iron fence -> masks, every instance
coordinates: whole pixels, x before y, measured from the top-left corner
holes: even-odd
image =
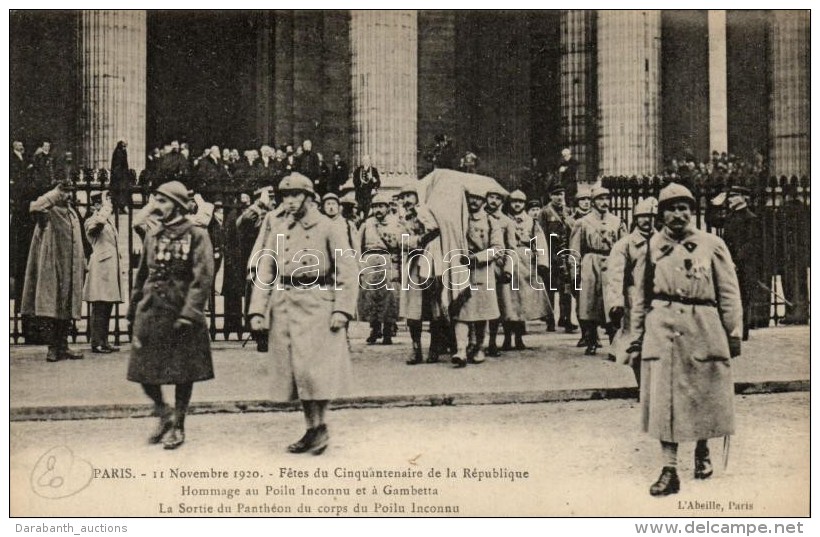
[[[759,307],[765,309],[765,323],[804,323],[808,321],[809,302],[810,230],[810,186],[808,177],[787,179],[783,177],[742,182],[751,190],[751,209],[758,215],[761,265],[760,293],[756,299]],[[241,195],[248,192],[236,187],[212,188],[202,193],[207,200],[219,200],[216,216],[221,222],[221,235],[225,238],[218,265],[218,270],[207,313],[211,340],[245,339],[249,332],[244,320],[245,294],[244,269],[247,259],[228,259],[237,254],[235,221],[242,209]],[[135,212],[144,207],[151,193],[147,185],[129,186],[128,206],[117,212],[116,222],[121,246],[127,248],[123,260],[127,268],[127,282],[123,289],[124,303],[115,306],[112,317],[113,328],[111,332],[117,344],[128,340],[128,324],[125,317],[142,243],[132,224]],[[632,220],[632,206],[648,196],[657,197],[666,180],[659,177],[606,177],[600,182],[612,191],[612,211],[630,225]],[[718,181],[689,185],[696,199],[696,222],[698,227],[720,235],[725,217],[725,207],[712,205],[711,200],[731,184]],[[73,201],[82,219],[89,215],[91,194],[106,191],[107,170],[86,171],[71,186]],[[20,314],[18,297],[23,281],[16,281],[11,300],[10,341],[14,344],[40,344],[39,329],[36,319],[23,319]],[[71,337],[73,342],[88,341],[89,304],[84,304],[82,319],[74,322]],[[26,262],[12,257],[12,263]]]

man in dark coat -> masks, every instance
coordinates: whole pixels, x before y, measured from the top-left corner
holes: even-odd
[[[578,175],[579,162],[573,156],[570,148],[564,148],[561,152],[561,159],[557,168],[558,174],[559,182],[566,190],[566,197],[568,205],[573,205],[577,191]]]
[[[113,204],[115,209],[119,209],[127,207],[130,194],[130,173],[127,152],[127,141],[121,140],[117,144],[112,156],[111,164],[110,189]]]
[[[317,154],[312,151],[312,143],[309,139],[304,141],[302,146],[303,152],[298,161],[298,172],[304,175],[313,181],[315,187],[320,177],[320,166]],[[318,193],[322,194],[325,192],[320,192]]]
[[[335,151],[333,155],[329,176],[327,188],[327,191],[338,195],[342,186],[347,182],[349,171],[348,165],[342,159],[340,152]]]
[[[181,182],[187,186],[190,179],[190,162],[180,153],[179,142],[175,140],[165,146],[165,150],[163,155],[159,160],[157,176],[154,185],[158,186],[167,182],[173,181],[177,181]]]
[[[757,309],[762,309],[755,299],[758,295],[759,265],[761,261],[759,218],[748,208],[749,189],[741,186],[732,186],[729,190],[727,198],[729,209],[726,219],[723,238],[734,261],[740,289],[743,312],[743,329],[742,340],[748,340],[750,329],[758,316],[755,314]],[[768,304],[765,304],[765,313],[768,318]]]
[[[21,311],[22,315],[48,319],[51,331],[51,338],[46,359],[51,362],[67,359],[82,359],[83,355],[69,350],[67,339],[72,320],[81,319],[82,291],[86,263],[82,240],[82,229],[79,216],[70,203],[70,194],[59,182],[54,188],[30,204],[30,212],[37,218],[37,224],[31,240],[23,291]]]
[[[218,146],[214,145],[210,149],[208,157],[201,159],[197,167],[194,184],[192,188],[197,192],[203,194],[203,197],[211,201],[215,201],[219,198],[220,190],[225,186],[228,180],[228,173],[220,156],[220,150]]]
[[[353,176],[353,182],[355,190],[359,213],[366,219],[369,214],[371,201],[376,191],[380,188],[381,184],[379,173],[377,169],[371,165],[370,155],[364,155],[362,158],[362,164],[355,169]]]
[[[45,139],[35,152],[32,163],[33,165],[33,171],[32,178],[35,189],[39,192],[45,192],[52,184],[55,179],[54,161],[51,152],[51,142]]]
[[[11,262],[12,296],[15,300],[15,310],[19,313],[20,305],[20,299],[31,237],[34,229],[34,222],[29,213],[29,203],[35,199],[35,193],[30,175],[31,167],[25,156],[25,149],[22,141],[14,140],[10,154],[10,186],[11,208],[11,229],[15,231],[10,238],[11,251],[10,256]]]
[[[213,251],[207,231],[186,218],[189,192],[183,183],[173,181],[161,185],[153,195],[151,212],[157,215],[159,225],[150,230],[146,236],[127,317],[132,324],[132,347],[127,376],[128,380],[140,383],[155,405],[155,412],[160,418],[159,426],[148,440],[154,445],[164,439],[165,449],[176,449],[185,441],[184,424],[194,382],[214,378],[208,328],[204,311],[209,299],[213,281],[214,261]],[[161,388],[163,384],[176,384],[175,405],[173,411],[164,402]]]

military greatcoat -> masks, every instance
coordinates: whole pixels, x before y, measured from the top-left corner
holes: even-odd
[[[214,378],[208,328],[204,311],[211,294],[214,266],[213,249],[207,231],[185,218],[171,224],[165,224],[148,232],[134,283],[128,315],[133,324],[133,339],[127,376],[128,380],[145,384],[182,384]],[[192,324],[179,329],[173,327],[178,318],[188,319]]]
[[[626,234],[626,228],[621,219],[610,213],[600,213],[596,211],[592,211],[584,217],[578,220],[572,232],[570,247],[581,254],[581,287],[578,300],[578,319],[585,321],[590,321],[602,324],[606,323],[603,293],[607,278],[607,258],[613,245]]]
[[[351,365],[346,330],[331,331],[330,326],[332,314],[337,311],[352,319],[355,311],[358,289],[356,259],[343,227],[324,216],[312,205],[299,219],[280,211],[267,213],[262,232],[265,241],[261,245],[269,255],[258,256],[258,271],[249,306],[249,315],[263,315],[269,325],[270,372],[272,384],[272,399],[277,401],[302,400],[329,400],[346,394],[351,378]]]
[[[729,337],[740,339],[742,332],[742,310],[738,283],[732,259],[723,239],[690,226],[682,238],[674,238],[666,228],[651,237],[647,255],[640,257],[636,266],[636,290],[631,308],[631,325],[638,342],[642,341],[640,397],[644,430],[654,437],[669,442],[691,441],[728,435],[734,432],[734,386],[730,363]]]

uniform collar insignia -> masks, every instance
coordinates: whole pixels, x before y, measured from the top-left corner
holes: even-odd
[[[697,244],[693,242],[689,241],[683,243],[683,245],[689,253],[691,253],[697,248]]]

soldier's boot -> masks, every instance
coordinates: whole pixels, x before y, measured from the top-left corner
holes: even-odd
[[[658,479],[650,488],[650,494],[653,496],[663,496],[671,494],[678,493],[680,489],[680,483],[676,468],[669,466],[665,466],[662,470],[662,472]]]
[[[46,359],[47,362],[56,362],[64,359],[60,354],[59,350],[55,345],[50,345],[48,348]]]
[[[384,334],[382,342],[383,345],[392,345],[393,343],[392,337],[390,333],[389,332]]]
[[[566,333],[572,333],[579,327],[571,322],[571,313],[572,295],[568,293],[559,293],[559,303],[560,319],[559,326],[563,327]]]
[[[329,444],[329,433],[326,424],[322,423],[315,428],[313,437],[309,449],[310,453],[317,456],[322,454],[327,448]]]
[[[556,325],[554,315],[552,312],[545,317],[546,325],[546,332],[556,332]],[[560,321],[558,326],[563,326]]]
[[[486,355],[492,357],[496,357],[500,356],[500,352],[497,346],[497,335],[499,324],[499,320],[494,320],[489,322],[489,340],[486,352]]]
[[[164,405],[155,409],[154,414],[159,417],[159,421],[155,430],[148,439],[149,444],[158,444],[171,429],[173,425],[173,411],[168,405]]]
[[[592,322],[588,323],[587,336],[587,346],[584,355],[591,356],[595,355],[597,350],[600,346],[598,338],[597,327],[596,323]]]
[[[523,338],[524,333],[526,328],[525,322],[521,321],[516,323],[515,330],[515,350],[524,350],[528,348],[524,343]]]
[[[411,358],[406,361],[406,365],[415,365],[423,362],[421,343],[421,336],[422,328],[421,321],[413,320],[408,320],[407,322],[411,336],[413,351]]]
[[[57,329],[55,335],[57,339],[55,343],[58,349],[61,359],[78,360],[85,358],[81,352],[70,350],[68,346],[68,336],[71,325],[71,321],[57,321]]]
[[[580,321],[581,336],[579,340],[576,344],[576,347],[579,348],[586,347],[588,344],[588,337],[589,327],[587,321]]]
[[[512,340],[513,330],[511,322],[503,322],[504,333],[504,337],[503,342],[501,349],[503,351],[509,351],[513,350],[512,344]]]
[[[169,450],[177,449],[179,447],[185,442],[185,433],[184,429],[185,415],[185,411],[175,411],[173,415],[172,426],[165,437],[163,444],[164,449]]]
[[[370,334],[366,341],[370,345],[375,344],[378,339],[382,337],[382,330],[380,322],[371,322],[370,325],[371,329]]]
[[[695,451],[695,464],[694,475],[695,479],[707,479],[713,474],[713,470],[708,447],[706,440],[698,440]]]

